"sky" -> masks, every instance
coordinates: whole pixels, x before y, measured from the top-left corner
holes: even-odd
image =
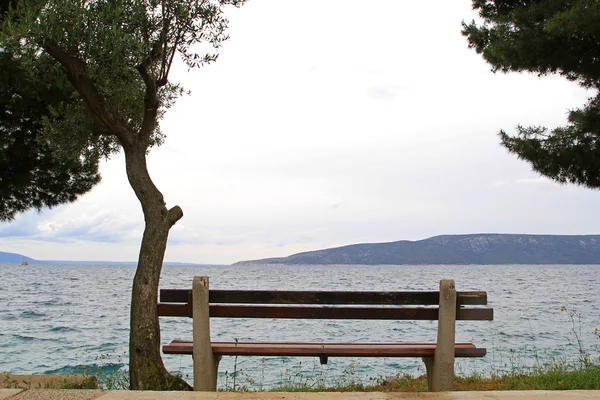
[[[230,39],[222,46],[218,62],[192,71],[178,63],[170,77],[192,93],[179,99],[160,124],[167,137],[164,145],[151,151],[148,161],[151,176],[164,195],[168,206],[181,205],[185,215],[172,229],[165,257],[168,261],[227,264],[242,260],[272,257],[356,243],[422,239],[441,234],[490,233],[571,234],[600,234],[600,192],[571,185],[560,185],[538,175],[525,163],[499,145],[498,130],[514,133],[516,125],[540,125],[552,128],[565,124],[568,111],[584,104],[591,93],[559,77],[494,73],[461,34],[461,22],[476,18],[469,0],[396,1],[312,0],[251,0],[242,7],[227,9]],[[0,251],[20,253],[36,259],[136,261],[143,228],[142,210],[125,176],[124,157],[120,154],[101,164],[102,183],[75,203],[44,211],[21,214],[12,223],[0,223]]]

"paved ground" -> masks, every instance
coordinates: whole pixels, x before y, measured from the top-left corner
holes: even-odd
[[[11,397],[2,397],[2,392],[7,389],[0,389],[0,399],[13,400],[88,400],[103,397],[111,392],[98,390],[86,390],[76,389],[72,390],[64,389],[24,389],[18,393],[15,394]]]
[[[564,400],[589,399],[600,400],[600,391],[502,391],[468,392],[424,393],[383,393],[379,392],[343,393],[338,392],[314,393],[265,393],[261,392],[241,393],[178,392],[124,391],[74,390],[27,389],[0,389],[0,400],[89,400],[93,399],[106,400],[165,400],[169,399],[182,400],[330,400],[340,400],[344,399],[355,400],[470,400],[480,399],[493,400],[499,399],[518,400],[525,399]]]
[[[19,389],[0,389],[0,400],[2,400],[8,398],[17,394],[22,390]]]

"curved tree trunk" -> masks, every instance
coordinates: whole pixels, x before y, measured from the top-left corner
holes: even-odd
[[[111,112],[104,98],[88,74],[86,62],[75,54],[70,53],[51,40],[47,40],[42,44],[44,49],[65,68],[69,81],[79,93],[98,125],[96,135],[115,135],[125,151],[127,176],[132,187],[142,206],[145,222],[145,228],[141,245],[136,273],[133,283],[130,324],[130,389],[147,390],[192,389],[185,381],[168,373],[165,368],[160,353],[160,331],[156,306],[158,298],[158,288],[163,259],[170,228],[184,215],[178,205],[167,211],[162,194],[153,183],[148,172],[146,162],[146,153],[151,144],[151,138],[156,129],[158,110],[161,104],[158,95],[159,87],[166,85],[168,72],[158,80],[151,72],[152,63],[161,56],[160,49],[167,48],[167,44],[160,41],[154,43],[154,47],[146,59],[136,67],[145,85],[144,104],[141,128],[137,134]]]
[[[132,390],[188,390],[192,388],[181,378],[172,375],[165,369],[160,352],[160,330],[157,312],[158,290],[161,271],[169,230],[184,215],[178,205],[167,211],[162,194],[153,183],[148,172],[146,162],[146,147],[138,142],[124,147],[126,160],[126,170],[129,181],[142,206],[145,222],[145,227],[140,250],[137,269],[133,283],[130,322],[130,345],[129,350],[130,364],[130,386]]]

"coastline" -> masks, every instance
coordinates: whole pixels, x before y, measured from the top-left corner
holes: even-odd
[[[446,400],[473,400],[485,398],[490,400],[503,399],[513,400],[532,399],[557,400],[594,399],[600,399],[600,391],[548,391],[458,392],[420,393],[352,392],[285,393],[277,392],[163,392],[141,391],[109,391],[87,390],[46,390],[0,389],[0,400],[8,399],[13,400],[90,400],[94,399],[109,400],[164,400],[168,399],[187,400],[232,400],[237,399],[260,400],[339,400],[343,399],[362,400],[425,400],[429,399]]]

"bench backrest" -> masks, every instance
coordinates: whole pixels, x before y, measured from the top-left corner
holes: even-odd
[[[440,296],[440,291],[409,291],[387,292],[363,291],[284,291],[262,290],[209,290],[209,309],[210,317],[244,318],[336,319],[420,320],[438,320]],[[487,305],[487,293],[483,291],[456,291],[456,320],[493,320],[493,308],[469,307]],[[158,316],[182,316],[193,317],[193,301],[191,289],[161,289]]]
[[[437,340],[431,354],[424,356],[428,374],[432,376],[429,386],[431,391],[452,390],[454,358],[458,346],[455,342],[455,320],[493,320],[493,309],[473,306],[487,305],[487,294],[481,291],[473,292],[457,292],[453,280],[440,280],[440,291],[387,292],[341,291],[284,291],[210,290],[208,276],[198,276],[193,279],[192,290],[172,289],[161,289],[157,311],[159,316],[182,316],[193,317],[193,339],[191,348],[194,361],[194,390],[216,390],[217,367],[219,358],[215,353],[210,332],[210,317],[245,318],[357,319],[418,320],[438,320]],[[319,353],[322,362],[327,359],[328,354]],[[486,354],[484,350],[469,356],[479,356]]]

